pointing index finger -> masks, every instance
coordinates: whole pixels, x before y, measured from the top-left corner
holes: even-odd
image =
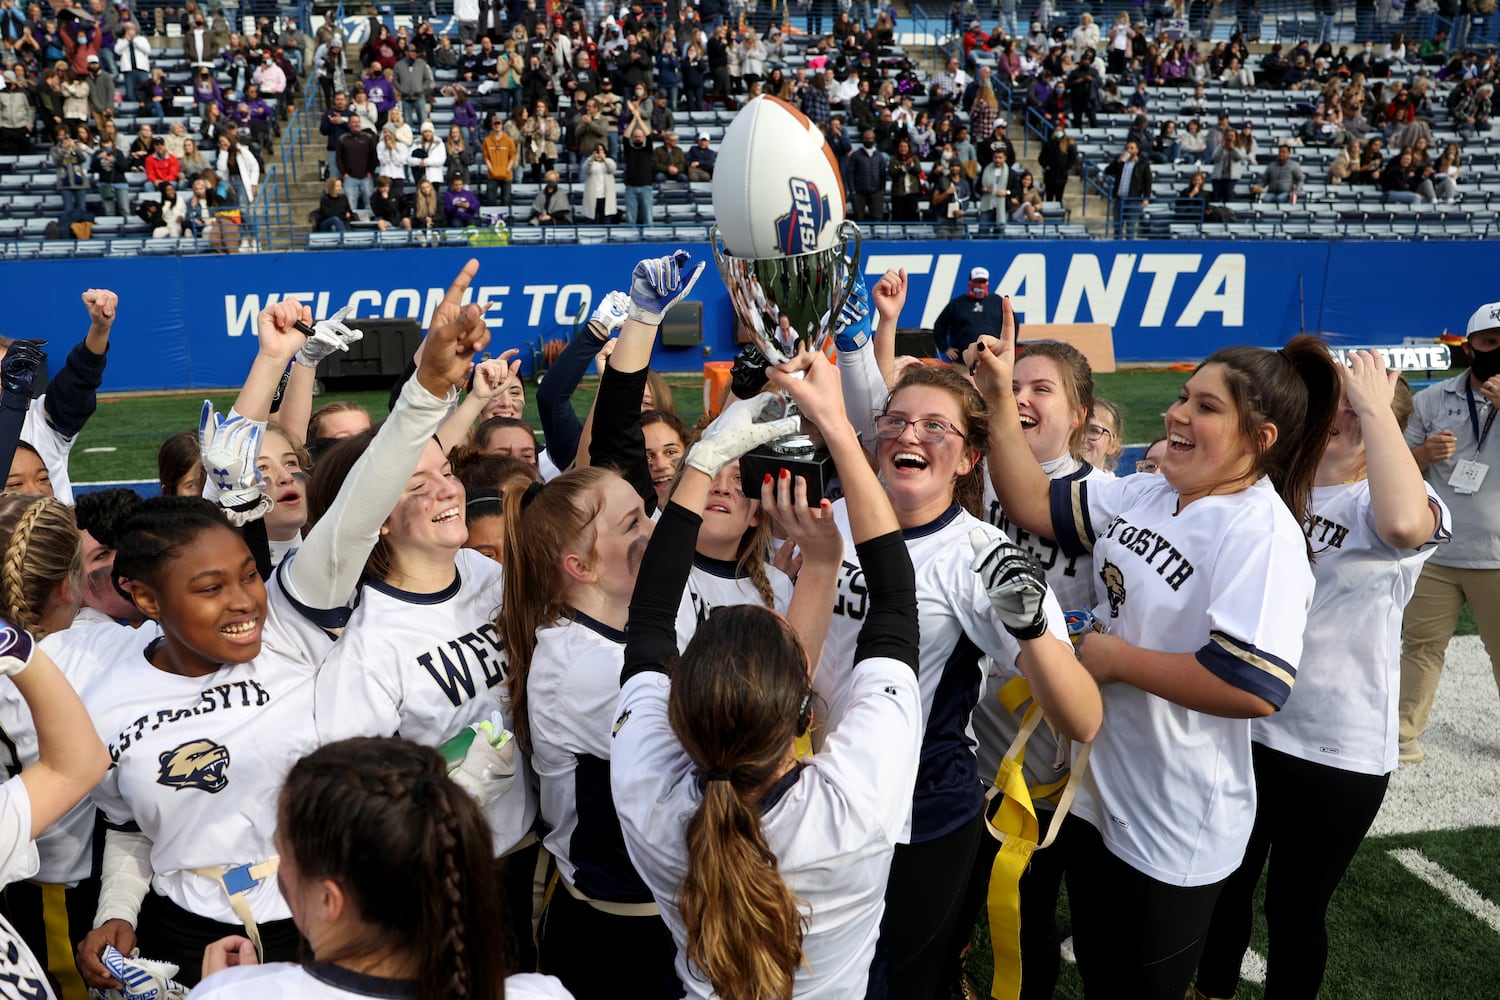
[[[443,305],[456,310],[461,305],[462,300],[478,270],[479,264],[477,260],[471,258],[464,266],[449,287],[443,299]]]

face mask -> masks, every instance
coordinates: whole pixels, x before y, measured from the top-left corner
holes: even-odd
[[[1483,381],[1500,374],[1500,347],[1487,351],[1478,351],[1471,346],[1469,349],[1472,357],[1471,369],[1471,375]]]
[[[548,184],[545,189],[548,194],[551,195],[557,191],[557,184]]]
[[[869,150],[874,150],[876,144],[871,141],[867,141],[862,144],[864,149]]]

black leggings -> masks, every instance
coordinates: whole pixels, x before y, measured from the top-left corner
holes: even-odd
[[[685,993],[675,970],[676,948],[668,928],[660,916],[623,916],[607,914],[576,898],[558,881],[553,887],[540,924],[538,945],[540,972],[557,977],[576,1000],[608,1000],[628,994],[645,998],[678,998]],[[621,970],[629,970],[630,990],[621,991]]]
[[[1191,980],[1222,883],[1185,887],[1169,885],[1145,875],[1108,851],[1098,831],[1086,821],[1069,815],[1061,833],[1067,860],[1066,874],[1074,942],[1086,1000],[1181,1000]]]
[[[984,836],[982,814],[946,835],[919,844],[897,844],[885,895],[885,910],[866,999],[914,1000],[947,999],[952,985],[952,965],[956,950],[955,935],[967,935],[972,929],[975,912],[963,913],[968,893],[970,872],[980,838]]]
[[[196,986],[201,979],[204,949],[208,944],[230,935],[246,936],[246,929],[239,923],[222,923],[185,910],[166,897],[153,891],[146,895],[138,918],[137,943],[143,958],[177,964],[180,970],[175,979],[184,986]],[[257,924],[264,948],[263,962],[297,962],[310,953],[291,918]]]
[[[1269,939],[1266,994],[1282,1000],[1313,1000],[1318,994],[1327,961],[1326,913],[1332,896],[1381,806],[1390,775],[1373,776],[1326,766],[1252,744],[1259,807],[1243,864],[1226,882],[1215,910],[1196,977],[1199,990],[1211,997],[1232,997],[1238,985],[1240,965],[1251,936],[1254,891],[1269,857],[1265,902]]]

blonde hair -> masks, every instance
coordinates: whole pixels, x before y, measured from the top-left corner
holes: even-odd
[[[8,493],[0,496],[0,544],[5,554],[0,566],[0,611],[16,627],[30,630],[38,640],[48,633],[41,626],[47,603],[58,582],[69,581],[76,591],[81,587],[82,569],[81,538],[72,509],[56,499]]]

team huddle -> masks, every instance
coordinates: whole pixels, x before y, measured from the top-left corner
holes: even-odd
[[[258,354],[232,408],[162,446],[160,499],[111,490],[71,499],[66,457],[100,384],[115,295],[89,291],[90,335],[33,401],[38,342],[5,343],[0,445],[15,452],[0,509],[0,727],[12,780],[0,786],[0,874],[6,884],[0,996],[244,997],[934,998],[973,994],[964,959],[982,910],[988,919],[996,999],[1052,997],[1060,964],[1059,892],[1066,883],[1073,949],[1088,997],[1233,998],[1249,937],[1253,892],[1274,845],[1268,991],[1314,997],[1328,953],[1322,918],[1396,768],[1400,619],[1424,561],[1451,535],[1450,515],[1402,435],[1413,406],[1407,385],[1369,350],[1337,362],[1317,339],[1216,351],[1189,376],[1140,472],[1119,478],[1089,448],[1122,430],[1082,354],[1063,342],[1017,343],[1011,310],[954,363],[894,357],[907,276],[890,270],[838,316],[837,359],[809,350],[778,366],[745,352],[711,422],[690,430],[649,363],[660,323],[702,272],[681,252],[641,263],[553,363],[538,399],[545,445],[522,419],[526,394],[512,353],[486,361],[485,303],[465,303],[478,262],[458,274],[380,424],[349,404],[311,409],[316,364],[361,337],[346,312],[319,323],[295,300],[271,305],[258,316]],[[838,472],[828,499],[785,470],[746,484],[741,459],[795,433],[810,434]],[[591,412],[580,421],[568,399],[596,358],[602,374]],[[1500,342],[1479,311],[1468,332],[1476,373]],[[1315,809],[1324,835],[1301,831]]]

